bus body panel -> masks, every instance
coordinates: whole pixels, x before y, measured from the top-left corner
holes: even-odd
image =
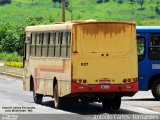
[[[145,58],[144,56],[143,60],[140,60],[138,66],[138,73],[139,77],[138,75],[139,86],[139,90],[148,90],[148,86],[149,80],[148,76],[151,76],[148,74],[151,74],[148,67],[150,67],[148,65],[149,63],[147,53],[148,55],[148,51],[147,47],[148,49],[148,44],[147,43],[149,42],[147,42],[149,37],[149,34],[143,33],[138,33],[138,37],[141,37],[145,39],[145,52],[144,50],[145,54]],[[146,65],[147,63],[147,67]]]
[[[24,89],[26,90],[33,91],[33,89],[31,90],[31,77],[33,77],[34,85],[36,93],[46,95],[53,96],[53,89],[54,79],[56,79],[58,83],[58,88],[59,96],[62,97],[69,96],[74,94],[82,96],[82,92],[86,93],[91,92],[96,95],[100,93],[116,93],[116,92],[123,93],[123,95],[119,94],[119,96],[123,96],[124,94],[133,93],[129,95],[131,96],[138,91],[137,79],[138,75],[137,70],[137,53],[135,24],[131,23],[115,22],[88,22],[84,24],[83,23],[76,23],[57,25],[44,25],[28,27],[26,29],[26,33],[27,37],[32,37],[32,33],[38,33],[45,32],[43,33],[52,32],[66,31],[71,31],[71,55],[69,58],[65,58],[59,57],[60,58],[52,57],[34,57],[30,55],[31,49],[31,44],[29,40],[26,44],[26,49],[27,49],[24,72],[24,79],[23,83],[24,85]],[[110,94],[105,94],[105,95],[110,97]],[[75,81],[82,82],[77,84]],[[104,97],[104,94],[100,95]]]
[[[72,57],[73,69],[73,74],[72,78],[74,83],[72,83],[72,92],[93,92],[91,91],[98,92],[108,92],[110,91],[115,92],[128,91],[137,92],[138,88],[137,87],[137,82],[133,80],[137,79],[138,74],[137,71],[138,67],[137,63],[136,40],[136,36],[135,25],[123,24],[118,23],[110,24],[105,23],[95,24],[93,23],[91,24],[73,25],[73,43],[73,53]],[[130,82],[126,83],[123,82],[124,79],[130,79]],[[131,87],[130,84],[134,84]],[[124,84],[129,84],[127,85]]]
[[[53,82],[55,77],[58,81],[59,89],[59,95],[62,96],[66,95],[70,93],[71,71],[71,62],[68,58],[68,60],[62,59],[52,59],[54,58],[43,59],[42,57],[40,61],[39,58],[30,58],[29,60],[28,69],[28,73],[33,76],[34,82],[36,93],[47,95],[53,95]]]
[[[139,90],[145,91],[149,91],[147,90],[151,89],[152,84],[151,80],[153,80],[152,78],[157,75],[160,75],[160,61],[158,60],[153,60],[149,58],[149,52],[150,54],[149,47],[150,43],[149,42],[152,34],[160,34],[160,27],[158,26],[137,26],[136,29],[138,38],[139,37],[144,37],[145,39],[145,47],[144,52],[145,50],[145,55],[143,59],[139,61],[138,66],[138,72]]]

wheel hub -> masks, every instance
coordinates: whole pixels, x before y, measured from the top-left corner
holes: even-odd
[[[157,87],[156,91],[158,92],[156,93],[160,95],[160,83]]]

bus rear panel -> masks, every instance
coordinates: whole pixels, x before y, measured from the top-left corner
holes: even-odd
[[[83,24],[77,24],[73,25],[72,36],[72,44],[73,42],[72,51],[72,72],[71,93],[94,93],[96,92],[100,94],[102,93],[104,98],[104,93],[106,93],[106,98],[108,93],[118,94],[122,96],[126,95],[128,96],[132,96],[138,91],[137,76],[137,66],[136,37],[135,24],[119,23],[85,23]]]

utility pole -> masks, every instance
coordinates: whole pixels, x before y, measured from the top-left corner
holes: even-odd
[[[65,0],[62,0],[62,22],[65,22]]]

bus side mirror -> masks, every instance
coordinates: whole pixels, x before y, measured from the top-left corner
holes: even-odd
[[[25,66],[26,54],[26,42],[24,45],[24,50],[23,63],[23,69]]]
[[[24,50],[23,63],[23,69],[25,67],[26,55],[27,55],[26,50],[27,52],[26,48],[27,50],[27,43],[28,45],[31,41],[31,37],[30,36],[26,36],[24,46]]]
[[[32,42],[31,41],[31,37],[27,36],[25,40],[25,44]]]

